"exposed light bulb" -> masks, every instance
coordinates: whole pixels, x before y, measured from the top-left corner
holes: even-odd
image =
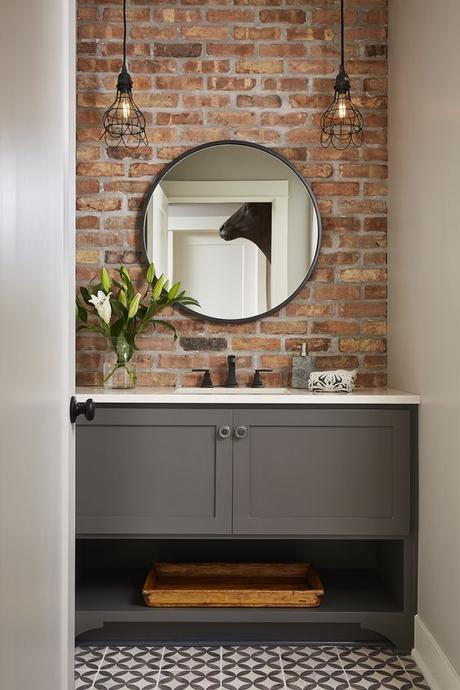
[[[340,97],[338,105],[338,116],[340,119],[344,119],[346,117],[347,111],[345,100],[343,97]]]
[[[128,99],[125,94],[122,97],[122,116],[125,121],[129,121],[131,108],[130,107],[129,97]]]

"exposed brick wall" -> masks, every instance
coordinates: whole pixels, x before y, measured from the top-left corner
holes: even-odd
[[[215,324],[170,313],[181,337],[177,343],[164,331],[139,337],[140,384],[165,386],[198,382],[190,368],[211,366],[216,381],[223,379],[226,354],[237,353],[240,382],[249,382],[254,366],[273,367],[270,385],[287,384],[291,357],[303,340],[307,340],[317,368],[360,367],[360,385],[382,386],[386,379],[386,123],[387,63],[386,59],[387,15],[386,0],[347,0],[347,67],[352,81],[352,95],[366,117],[366,141],[362,148],[341,152],[320,148],[318,126],[321,111],[330,103],[338,60],[339,36],[339,1],[331,0],[131,0],[129,4],[129,68],[134,80],[135,100],[147,116],[149,145],[126,157],[125,151],[109,151],[100,140],[102,113],[113,99],[116,77],[121,65],[121,0],[80,0],[78,25],[78,146],[77,277],[79,284],[92,278],[102,263],[113,268],[122,261],[138,276],[140,257],[140,208],[153,177],[169,160],[198,143],[227,138],[260,142],[285,154],[311,183],[320,205],[324,232],[322,251],[313,279],[295,300],[274,317],[236,326]],[[83,333],[78,336],[77,371],[79,384],[100,383],[104,339]]]

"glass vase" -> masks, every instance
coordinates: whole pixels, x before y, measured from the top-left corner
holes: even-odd
[[[103,368],[103,377],[104,387],[112,389],[130,389],[136,387],[137,377],[136,365],[133,359],[134,349],[124,337],[111,338],[113,353],[110,361],[104,363]]]

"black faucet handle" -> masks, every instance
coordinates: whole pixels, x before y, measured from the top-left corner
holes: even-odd
[[[236,370],[236,355],[227,355],[228,369],[226,384],[225,384],[227,388],[237,387]]]
[[[208,369],[192,369],[193,372],[202,372],[204,373],[202,382],[200,386],[206,388],[210,388],[214,387],[213,384],[211,377],[210,370]]]
[[[251,387],[258,388],[263,387],[263,383],[261,375],[261,373],[267,372],[271,372],[274,370],[270,369],[263,368],[259,369],[256,369],[255,372],[253,381]]]

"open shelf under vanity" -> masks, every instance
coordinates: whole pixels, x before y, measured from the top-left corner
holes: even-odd
[[[404,562],[407,545],[403,540],[287,540],[165,539],[157,540],[135,539],[80,539],[77,544],[78,568],[76,606],[77,634],[115,623],[128,627],[133,624],[179,623],[184,624],[228,624],[237,623],[270,625],[274,629],[281,624],[326,624],[330,627],[345,625],[378,630],[381,623],[383,635],[405,617]],[[257,562],[313,562],[320,575],[326,592],[319,608],[234,608],[230,607],[152,608],[146,606],[142,596],[142,587],[152,561],[169,561],[220,562],[221,558],[231,562],[246,562],[250,559]],[[123,634],[118,627],[117,637]]]

